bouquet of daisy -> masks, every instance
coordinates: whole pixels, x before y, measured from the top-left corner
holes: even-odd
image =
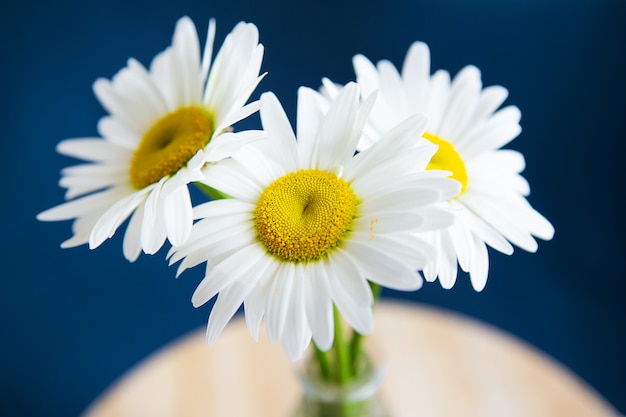
[[[67,202],[38,214],[41,221],[73,220],[73,236],[61,245],[66,248],[86,244],[93,250],[105,242],[126,222],[122,253],[132,263],[141,253],[154,254],[168,241],[170,265],[178,264],[177,274],[204,263],[207,272],[192,297],[193,306],[200,306],[217,296],[208,321],[207,340],[213,344],[242,304],[251,336],[257,338],[263,321],[269,341],[281,342],[289,358],[296,361],[312,346],[307,368],[323,383],[345,389],[373,371],[363,350],[363,337],[374,330],[373,308],[382,287],[408,291],[420,289],[424,279],[452,288],[459,268],[467,272],[476,291],[484,288],[488,273],[488,247],[511,255],[514,245],[528,251],[537,250],[536,238],[551,239],[554,227],[525,200],[531,189],[520,173],[525,168],[522,154],[502,148],[520,133],[520,112],[515,106],[501,107],[508,90],[498,86],[483,88],[479,69],[467,65],[453,79],[443,69],[431,74],[429,49],[419,41],[411,46],[400,72],[387,60],[375,65],[362,55],[354,56],[355,81],[342,86],[323,78],[321,89],[299,88],[295,132],[275,94],[264,92],[258,101],[247,102],[265,75],[260,73],[264,50],[256,27],[250,23],[237,23],[213,59],[215,22],[211,19],[203,52],[193,22],[187,17],[178,20],[171,45],[153,59],[148,69],[133,59],[110,80],[100,79],[94,83],[95,94],[109,114],[98,123],[99,137],[63,140],[56,148],[60,153],[86,161],[63,170],[60,185],[66,189]],[[305,415],[351,416],[374,415],[365,401],[344,396],[339,400],[316,399],[319,407]],[[258,111],[262,129],[236,131],[236,123]],[[197,185],[207,196],[207,202],[193,207],[189,189]]]

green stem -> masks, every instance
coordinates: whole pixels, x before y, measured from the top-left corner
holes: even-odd
[[[205,184],[198,182],[193,183],[203,192],[209,197],[213,200],[228,199],[233,197]]]
[[[353,375],[357,376],[359,361],[361,357],[363,351],[362,347],[364,339],[363,335],[355,331],[353,334],[350,345],[351,368]],[[374,301],[372,308],[374,308],[379,299],[382,290],[381,286],[372,282],[369,282],[371,290],[373,295]]]
[[[329,381],[331,378],[330,364],[328,352],[325,352],[319,349],[319,347],[314,343],[313,343],[315,355],[318,363],[320,367],[321,377],[322,375],[323,380]]]
[[[353,375],[352,374],[350,355],[350,351],[345,339],[343,331],[343,327],[340,314],[336,306],[333,305],[333,313],[335,332],[334,343],[336,368],[337,372],[336,378],[338,383],[343,384],[347,383]]]

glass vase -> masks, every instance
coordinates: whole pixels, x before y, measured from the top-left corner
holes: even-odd
[[[299,370],[299,379],[304,392],[294,417],[391,417],[381,397],[380,387],[386,373],[386,368],[378,363],[368,354],[364,352],[358,365],[357,376],[351,380],[344,383],[340,383],[323,379],[319,370],[319,364],[314,360],[305,361]]]

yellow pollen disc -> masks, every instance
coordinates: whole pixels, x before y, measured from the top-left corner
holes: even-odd
[[[274,181],[261,195],[255,210],[255,221],[259,239],[271,254],[285,261],[298,262],[314,261],[321,258],[341,244],[349,231],[357,210],[358,200],[349,185],[335,175],[325,171],[313,169],[302,170],[288,174]]]
[[[132,185],[136,188],[140,189],[158,181],[165,176],[172,175],[185,166],[192,157],[210,141],[214,129],[212,116],[205,110],[199,107],[190,106],[180,108],[162,117],[144,134],[133,156],[130,166],[130,176]]]
[[[466,169],[463,160],[451,143],[437,136],[427,132],[422,136],[434,144],[439,146],[437,151],[426,168],[430,170],[444,170],[453,173],[450,177],[460,182],[462,186],[460,194],[461,194],[466,190],[468,179]]]

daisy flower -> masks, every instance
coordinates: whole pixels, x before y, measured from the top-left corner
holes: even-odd
[[[514,252],[511,243],[529,252],[535,252],[538,246],[534,236],[548,241],[553,237],[554,228],[543,216],[533,209],[526,199],[530,192],[529,184],[520,174],[526,165],[523,155],[513,150],[500,149],[520,134],[520,112],[516,106],[509,106],[498,109],[507,97],[508,91],[499,85],[482,89],[481,74],[475,66],[466,66],[451,80],[448,72],[441,70],[430,75],[430,53],[426,44],[417,41],[410,47],[400,74],[390,61],[382,60],[375,66],[362,55],[355,56],[353,62],[357,81],[364,97],[377,90],[379,94],[359,149],[366,149],[381,138],[399,122],[416,113],[424,113],[429,119],[423,137],[439,146],[427,169],[442,169],[450,172],[450,176],[462,184],[460,192],[445,204],[455,211],[457,218],[453,225],[444,229],[426,233],[422,236],[436,248],[436,257],[423,269],[427,281],[433,281],[438,277],[443,288],[452,288],[457,278],[457,262],[463,271],[468,272],[474,289],[480,291],[485,287],[488,273],[488,256],[487,245],[505,254]],[[332,96],[337,94],[337,86],[325,79],[323,93]]]
[[[191,299],[196,308],[218,295],[208,320],[207,339],[212,344],[243,302],[249,332],[257,339],[263,317],[269,341],[281,341],[289,357],[294,360],[300,357],[312,338],[321,350],[329,350],[334,339],[333,304],[349,325],[360,334],[371,333],[373,296],[368,281],[397,290],[416,290],[423,281],[418,272],[434,251],[412,232],[432,230],[452,224],[453,216],[435,204],[453,197],[459,190],[458,182],[445,178],[446,172],[424,170],[437,147],[420,138],[426,123],[422,116],[415,116],[385,134],[377,144],[355,156],[356,148],[374,98],[359,105],[359,87],[353,83],[343,88],[332,103],[325,105],[319,93],[304,87],[299,90],[297,114],[297,140],[283,109],[274,95],[268,92],[261,97],[261,121],[268,138],[246,146],[229,160],[207,168],[207,184],[234,197],[197,206],[194,214],[199,221],[194,224],[190,239],[183,245],[170,250],[170,263],[181,262],[177,273],[206,261],[206,274]]]
[[[98,130],[101,137],[63,140],[57,147],[59,153],[84,160],[86,163],[63,169],[60,185],[66,189],[67,202],[38,214],[38,220],[53,221],[73,219],[73,236],[61,245],[65,248],[88,243],[91,249],[96,248],[113,235],[123,222],[130,216],[123,243],[124,256],[131,261],[136,260],[142,250],[149,254],[157,253],[167,238],[172,245],[182,244],[189,236],[193,220],[193,213],[188,184],[205,178],[202,169],[205,164],[218,161],[229,156],[244,144],[259,137],[260,132],[249,131],[232,133],[230,126],[258,110],[258,102],[244,105],[263,76],[259,76],[264,47],[258,43],[258,29],[252,24],[240,22],[227,37],[215,60],[211,62],[216,23],[211,19],[202,59],[195,26],[187,16],[177,22],[171,46],[154,58],[148,70],[133,58],[112,80],[98,79],[94,84],[95,95],[109,114],[99,121]]]

